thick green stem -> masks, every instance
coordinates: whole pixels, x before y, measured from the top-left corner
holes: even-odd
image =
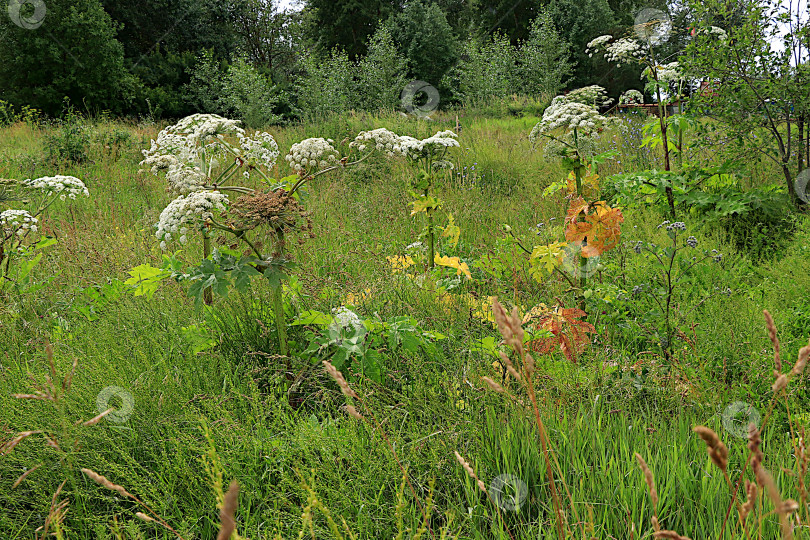
[[[435,263],[434,224],[433,210],[427,209],[428,232],[429,252],[429,258],[428,265],[431,269],[435,267]],[[427,197],[429,193],[429,189],[425,189],[425,197]]]
[[[584,311],[585,309],[585,297],[581,294],[584,292],[587,282],[587,278],[584,270],[587,264],[587,260],[580,252],[579,259],[579,283],[580,293],[579,308]],[[577,195],[582,197],[582,189],[581,168],[579,165],[574,169],[577,189]],[[582,247],[585,247],[587,240],[583,240]]]
[[[203,258],[206,259],[211,255],[211,238],[207,230],[203,232]],[[203,300],[206,305],[211,305],[213,302],[213,292],[211,287],[207,287],[203,292]]]
[[[288,347],[286,329],[286,324],[283,300],[283,287],[281,283],[271,287],[274,316],[278,337],[280,354],[286,357],[288,356]]]

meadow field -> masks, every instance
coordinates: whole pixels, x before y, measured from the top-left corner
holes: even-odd
[[[627,115],[594,140],[598,150],[616,152],[586,178],[597,197],[621,212],[617,241],[588,264],[587,280],[566,277],[564,243],[545,261],[534,248],[564,242],[573,176],[529,136],[539,117],[462,111],[435,113],[430,120],[396,114],[340,114],[316,121],[268,128],[281,154],[266,176],[283,180],[295,172],[284,158],[292,145],[308,138],[330,138],[341,157],[358,154],[350,144],[361,131],[382,128],[420,140],[451,129],[459,142],[444,157],[454,165],[435,172],[429,193],[442,201],[421,213],[413,200],[431,200],[411,161],[378,153],[313,178],[299,191],[301,242],[287,241],[290,263],[276,274],[228,283],[228,271],[244,271],[238,239],[206,242],[197,233],[163,251],[154,229],[172,196],[164,178],[138,165],[166,122],[127,123],[106,118],[76,118],[60,124],[21,121],[0,128],[0,178],[22,180],[61,175],[82,179],[90,196],[52,203],[26,245],[41,242],[5,269],[0,302],[0,534],[5,539],[45,538],[340,538],[747,538],[810,537],[804,428],[810,426],[807,378],[799,369],[783,379],[810,338],[810,223],[802,211],[776,212],[765,201],[725,213],[682,203],[674,220],[651,190],[628,197],[618,175],[662,167],[660,151],[641,146],[644,116]],[[710,174],[701,186],[707,197],[780,183],[777,168],[744,159],[735,170]],[[723,146],[705,144],[689,132],[680,163],[716,167],[728,157]],[[425,214],[435,218],[437,266],[426,255]],[[209,251],[213,271],[191,280],[186,269]],[[777,363],[763,310],[772,315],[781,349]],[[7,188],[0,198],[11,208],[28,196]],[[494,296],[517,321],[493,311]],[[258,189],[264,184],[252,173],[241,184]],[[287,355],[280,352],[279,322],[286,333]],[[209,299],[199,284],[207,279],[217,293]],[[694,430],[706,425],[723,441]],[[274,242],[258,229],[253,242]],[[284,320],[273,302],[279,290]],[[331,377],[322,361],[339,369]],[[749,439],[748,422],[760,430]]]

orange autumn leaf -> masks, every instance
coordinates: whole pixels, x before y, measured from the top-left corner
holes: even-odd
[[[587,334],[595,332],[595,327],[591,324],[580,319],[586,315],[584,311],[576,308],[556,308],[552,310],[544,311],[540,316],[535,318],[534,328],[546,330],[552,333],[551,337],[535,339],[529,342],[529,347],[536,352],[543,354],[548,354],[559,348],[570,362],[576,362],[578,356],[591,341]]]
[[[589,257],[597,256],[606,251],[613,248],[618,243],[621,231],[620,227],[624,220],[620,209],[608,207],[604,200],[593,203],[588,203],[579,197],[571,201],[565,221],[565,237],[570,242],[576,242],[582,244],[582,257]]]

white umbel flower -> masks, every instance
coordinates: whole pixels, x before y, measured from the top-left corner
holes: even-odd
[[[338,160],[339,154],[336,149],[332,146],[333,140],[321,138],[310,138],[297,143],[293,144],[288,154],[285,159],[293,170],[300,173],[313,172],[334,165]]]
[[[683,79],[683,74],[677,61],[666,64],[656,66],[656,71],[659,82],[664,83],[676,82]],[[649,67],[646,67],[642,73],[642,78],[646,78],[652,80],[651,72]]]
[[[201,227],[205,221],[212,217],[214,211],[225,211],[228,200],[227,195],[214,191],[203,190],[192,192],[187,195],[176,198],[162,211],[157,224],[156,238],[160,241],[161,248],[165,250],[169,241],[176,237],[181,243],[185,243],[188,228],[194,226]]]
[[[186,166],[178,163],[168,169],[166,176],[169,185],[169,189],[176,194],[183,195],[203,189],[207,182],[207,176],[197,167]]]
[[[6,236],[14,235],[22,236],[29,231],[36,232],[38,220],[25,210],[8,209],[0,213],[0,228]]]
[[[428,138],[421,140],[416,139],[412,137],[404,136],[399,138],[399,146],[395,151],[403,154],[414,160],[425,158],[432,156],[441,156],[447,149],[460,146],[457,140],[458,135],[449,130],[439,132]],[[440,167],[443,162],[437,162],[433,164]]]
[[[643,104],[643,94],[639,91],[634,89],[630,89],[625,92],[620,96],[619,101],[619,105],[638,105]]]
[[[341,306],[332,310],[333,320],[329,328],[336,331],[349,330],[358,334],[365,334],[366,330],[365,326],[357,314],[344,306]]]
[[[541,120],[534,128],[531,133],[530,137],[533,141],[538,135],[548,133],[561,128],[573,132],[576,128],[578,135],[589,136],[594,134],[605,128],[608,123],[608,119],[601,115],[594,107],[580,103],[567,101],[564,97],[558,96],[553,100],[551,105],[546,109]]]
[[[24,185],[31,188],[42,189],[48,196],[57,194],[62,201],[68,198],[75,200],[78,195],[89,196],[89,192],[84,183],[76,177],[59,175],[51,177],[42,177],[35,180],[30,179],[23,181]]]
[[[261,166],[269,169],[275,165],[280,153],[277,142],[270,133],[256,131],[253,136],[238,135],[243,159],[251,165],[256,166]]]
[[[400,137],[395,133],[383,128],[379,128],[371,131],[361,131],[350,145],[350,147],[355,147],[362,152],[368,148],[383,152],[389,157],[393,157],[401,153],[399,143]]]

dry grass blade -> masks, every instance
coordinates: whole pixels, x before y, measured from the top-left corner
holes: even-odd
[[[238,501],[239,485],[234,479],[231,483],[225,496],[223,505],[220,514],[221,525],[217,540],[229,540],[236,530],[235,515]]]
[[[725,473],[727,469],[728,461],[728,449],[715,432],[709,428],[704,426],[697,426],[692,429],[696,433],[703,439],[707,446],[707,451],[713,463]]]
[[[339,385],[343,394],[347,397],[358,398],[356,393],[348,384],[341,372],[336,369],[329,361],[325,360],[322,362],[327,372]]]
[[[100,421],[106,416],[115,410],[114,408],[110,408],[96,416],[80,424],[87,427],[92,426],[96,424]]]
[[[22,475],[18,477],[16,481],[12,484],[12,489],[16,488],[26,477],[35,471],[42,466],[42,464],[38,464],[22,474]]]
[[[470,464],[456,451],[454,451],[455,456],[457,460],[468,475],[469,476],[476,481],[479,488],[483,493],[488,494],[486,486],[477,476]]]
[[[136,512],[135,516],[146,522],[155,522],[155,520],[142,512]]]
[[[490,378],[491,377],[483,376],[482,379],[490,389],[496,392],[501,393],[505,392],[504,388],[499,384]]]
[[[767,310],[763,310],[763,314],[765,318],[770,340],[772,342],[774,350],[774,361],[777,372],[781,373],[782,369],[781,354],[781,350],[776,328],[773,318]]]
[[[669,530],[661,530],[653,533],[654,538],[659,539],[682,540],[692,540],[688,537],[682,536],[677,533],[677,532]]]
[[[113,483],[105,477],[89,469],[83,468],[80,470],[93,481],[109,489],[117,492],[123,496],[134,500],[138,499],[121,486]]]
[[[810,342],[808,345],[800,349],[798,356],[798,360],[790,372],[795,376],[799,376],[804,370],[807,364],[808,360],[810,356]]]
[[[41,431],[27,431],[18,433],[13,439],[0,446],[0,456],[8,454],[22,441],[26,438],[33,434],[42,433]]]

